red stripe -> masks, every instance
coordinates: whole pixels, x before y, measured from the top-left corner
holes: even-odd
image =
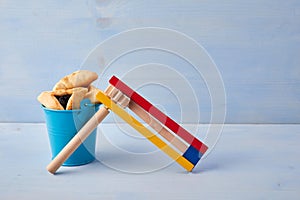
[[[180,126],[178,125],[179,126],[178,129],[177,134],[181,137],[185,136],[186,139],[184,140],[193,146],[195,148],[199,150],[201,149],[197,147],[199,146],[195,146],[195,143],[193,143],[194,140],[198,140],[186,130]]]
[[[207,151],[208,147],[206,145],[202,144],[200,148],[200,152],[203,154]]]
[[[183,139],[203,154],[204,154],[208,147],[192,135],[186,130],[174,121],[159,110],[136,92],[135,92],[128,86],[116,77],[114,75],[109,81],[110,85],[111,84],[122,92],[132,100],[139,105],[145,110],[148,112],[158,120]]]

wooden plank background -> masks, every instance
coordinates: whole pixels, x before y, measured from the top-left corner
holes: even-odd
[[[81,1],[39,1],[35,0],[21,1],[10,1],[0,0],[0,9],[0,122],[44,122],[43,114],[36,99],[37,95],[42,91],[51,89],[55,82],[63,76],[77,70],[90,51],[99,43],[115,34],[128,29],[151,26],[173,29],[188,35],[204,46],[217,65],[225,85],[227,100],[226,106],[227,110],[226,123],[300,123],[300,2],[296,0],[253,0],[241,1],[235,0],[227,1],[207,0],[201,1],[194,0],[180,1],[163,0],[145,1],[132,0],[128,1],[97,0]],[[175,118],[180,114],[175,101],[166,101],[168,95],[153,96],[153,101],[161,103],[168,113]],[[209,94],[204,92],[201,97],[201,122],[206,123],[210,121],[210,113]],[[151,56],[147,55],[140,55],[138,63],[171,60],[170,63],[176,63],[176,58]],[[201,80],[190,78],[194,85],[198,85],[200,91],[205,87]],[[188,98],[183,104],[187,110],[186,115],[193,114],[193,110],[189,108]],[[135,59],[129,57],[123,63],[134,63]],[[192,118],[188,118],[185,123],[194,122]]]

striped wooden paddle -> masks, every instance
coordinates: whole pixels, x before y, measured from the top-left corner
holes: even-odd
[[[163,124],[167,127],[183,140],[189,145],[184,151],[182,156],[191,162],[195,166],[207,150],[209,148],[185,129],[169,117],[162,112],[148,101],[120,80],[114,75],[109,81],[109,83],[119,90],[133,101]]]

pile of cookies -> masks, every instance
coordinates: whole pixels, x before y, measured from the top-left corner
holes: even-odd
[[[91,103],[96,104],[101,103],[96,99],[96,95],[100,90],[90,84],[98,78],[97,73],[91,71],[85,70],[80,70],[72,73],[64,77],[58,82],[55,85],[52,91],[45,91],[40,94],[37,98],[38,100],[44,107],[57,110],[71,110],[80,109],[80,103],[84,98],[90,99]]]

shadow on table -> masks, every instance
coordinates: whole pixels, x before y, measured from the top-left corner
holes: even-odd
[[[217,170],[220,171],[229,170],[233,170],[238,167],[242,164],[244,164],[248,162],[250,157],[241,153],[235,152],[236,153],[231,153],[227,152],[229,153],[218,153],[214,155],[211,155],[206,158],[205,158],[199,162],[193,170],[192,173],[198,174],[200,173],[204,173]]]

